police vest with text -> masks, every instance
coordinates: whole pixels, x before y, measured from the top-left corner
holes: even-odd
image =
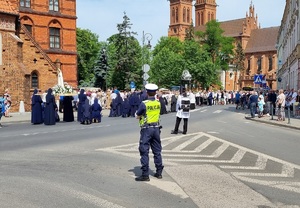
[[[190,99],[187,97],[182,97],[181,101],[181,105],[180,110],[181,108],[183,112],[189,112],[190,108]]]
[[[155,100],[146,100],[142,102],[145,104],[146,108],[146,114],[145,116],[143,115],[140,120],[140,122],[139,120],[140,126],[144,126],[148,124],[153,124],[158,125],[160,116],[160,110],[161,106],[159,101]]]

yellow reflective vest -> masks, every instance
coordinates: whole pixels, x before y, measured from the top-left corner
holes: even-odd
[[[142,102],[144,103],[146,107],[146,111],[145,115],[142,115],[140,121],[139,120],[140,126],[146,125],[144,124],[158,123],[160,118],[160,112],[161,106],[159,101],[155,100],[146,100]]]

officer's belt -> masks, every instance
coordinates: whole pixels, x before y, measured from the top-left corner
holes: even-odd
[[[157,122],[155,123],[147,123],[142,125],[141,128],[146,128],[155,127],[159,127],[159,123]]]

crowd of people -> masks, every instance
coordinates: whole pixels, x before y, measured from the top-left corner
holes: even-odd
[[[32,110],[31,123],[38,124],[53,125],[60,120],[58,112],[59,110],[63,115],[62,121],[69,122],[74,121],[74,112],[77,113],[77,121],[83,124],[101,123],[102,109],[109,109],[109,117],[134,117],[140,103],[148,98],[145,90],[139,90],[133,89],[128,91],[119,90],[116,88],[105,91],[98,89],[89,90],[81,89],[80,92],[73,95],[60,96],[59,103],[57,107],[56,99],[51,88],[41,95],[35,89],[31,100]],[[291,116],[300,117],[300,90],[296,91],[294,89],[288,90],[281,90],[257,91],[245,91],[205,90],[195,91],[187,90],[187,95],[190,101],[190,109],[192,110],[199,106],[206,105],[208,106],[234,104],[237,109],[250,109],[250,114],[253,118],[256,114],[260,117],[272,114],[277,115],[279,121],[285,120],[285,111],[290,110]],[[179,95],[179,91],[162,89],[156,92],[156,99],[161,103],[160,115],[178,111],[176,108],[177,99]],[[8,89],[0,100],[1,116],[9,116],[9,109],[11,105],[11,98]]]

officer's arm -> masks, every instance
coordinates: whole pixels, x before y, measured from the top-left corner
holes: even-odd
[[[143,114],[145,113],[146,109],[146,107],[144,103],[142,102],[139,106],[139,107],[136,113],[135,114],[136,119],[140,119]]]

